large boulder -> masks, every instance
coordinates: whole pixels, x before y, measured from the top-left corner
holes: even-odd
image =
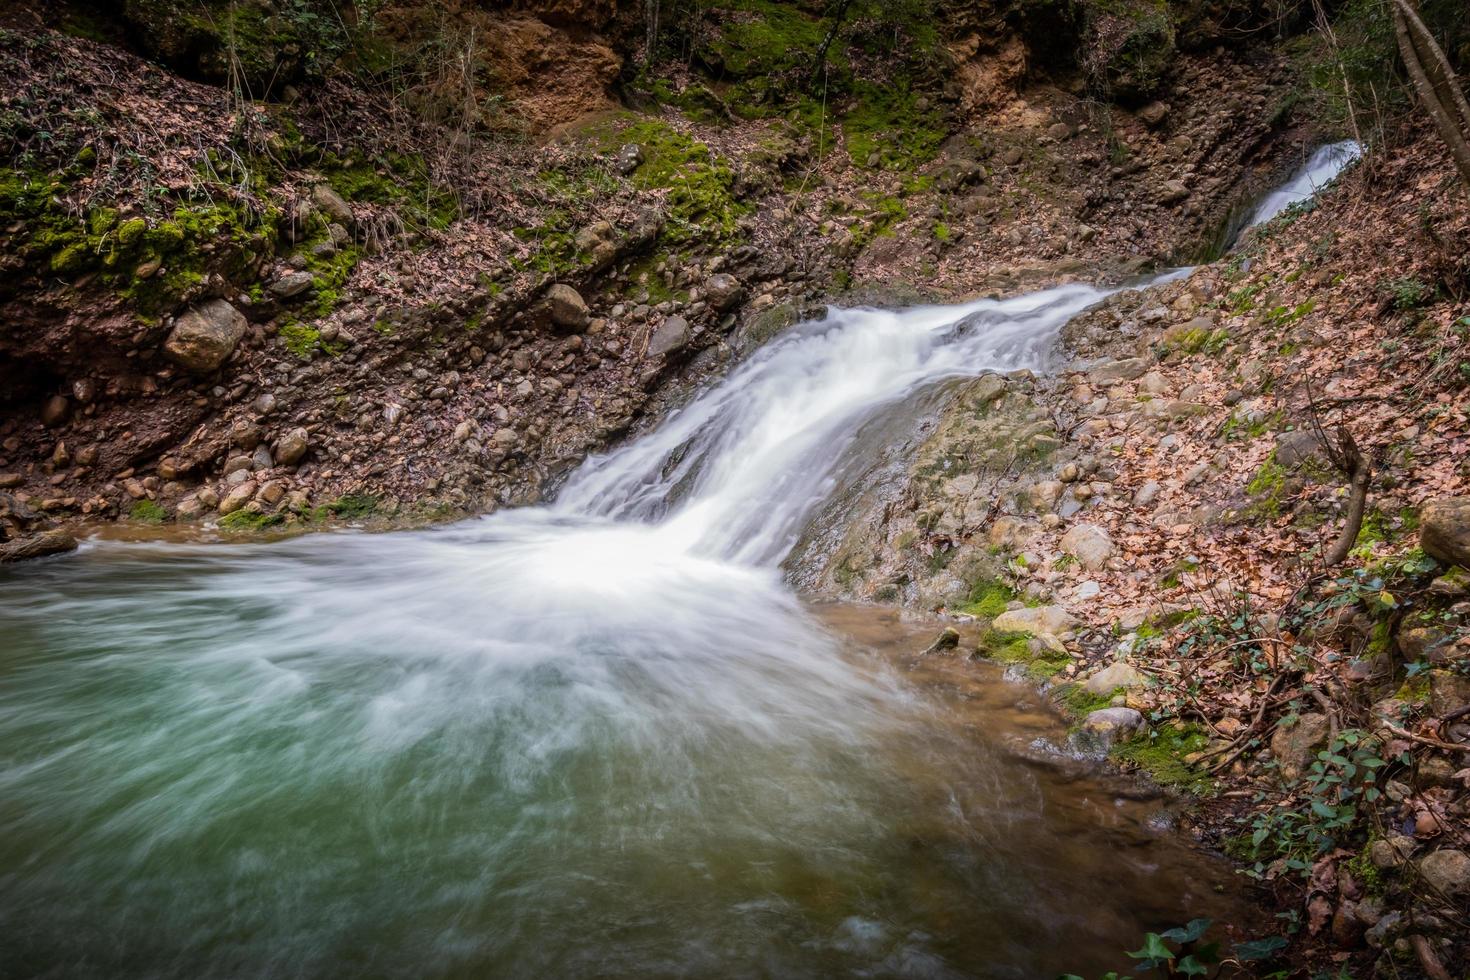
[[[228,359],[247,329],[246,317],[231,304],[221,299],[214,299],[191,308],[176,318],[174,326],[163,346],[163,353],[178,365],[193,372],[206,373],[217,369]]]
[[[1420,545],[1427,554],[1448,564],[1470,567],[1470,496],[1438,498],[1427,502],[1421,510]]]

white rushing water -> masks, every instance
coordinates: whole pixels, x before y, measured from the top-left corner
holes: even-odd
[[[1311,199],[1316,193],[1333,180],[1349,165],[1362,157],[1362,148],[1356,141],[1347,140],[1319,147],[1285,185],[1265,196],[1253,211],[1247,226],[1255,226],[1270,220],[1291,206]]]
[[[1035,976],[1100,965],[1099,957],[1194,905],[1151,882],[1151,858],[1117,848],[1104,825],[1039,819],[1054,797],[1031,771],[1003,762],[882,666],[848,651],[806,614],[777,571],[863,424],[942,380],[993,370],[1051,369],[1058,329],[1109,290],[1072,284],[1020,297],[904,310],[836,309],[776,340],[647,435],[581,466],[553,503],[416,533],[316,535],[262,546],[90,543],[80,554],[0,574],[0,920],[8,925],[0,976],[829,976]]]

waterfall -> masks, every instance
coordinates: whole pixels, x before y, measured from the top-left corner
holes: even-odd
[[[1102,970],[1144,930],[1210,909],[1214,868],[1146,830],[1146,814],[1096,784],[1035,769],[1006,752],[1008,723],[1030,744],[1044,715],[991,684],[952,703],[918,689],[864,646],[839,639],[801,605],[777,569],[867,422],[946,379],[1020,368],[1051,370],[1059,328],[1110,290],[1071,284],[1014,298],[899,310],[835,309],[777,339],[648,434],[584,462],[553,503],[412,533],[311,535],[263,545],[91,542],[75,555],[0,574],[0,922],[7,923],[3,976],[804,976],[1027,977]]]

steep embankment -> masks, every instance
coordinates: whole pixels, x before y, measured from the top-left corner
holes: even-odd
[[[741,2],[663,26],[650,60],[639,5],[531,5],[493,13],[468,5],[391,4],[348,23],[252,4],[205,6],[193,13],[137,0],[120,11],[81,3],[10,10],[0,45],[8,174],[3,189],[0,463],[7,554],[24,555],[66,545],[65,527],[98,520],[199,522],[237,531],[363,518],[434,519],[535,499],[566,465],[686,392],[689,385],[835,295],[893,298],[1007,291],[1071,275],[1112,276],[1198,251],[1242,197],[1301,156],[1286,61],[1268,46],[1211,47],[1222,27],[1196,13],[1160,20],[1147,8],[1111,7],[1051,21],[1023,7],[856,8],[836,27],[816,8]],[[1084,62],[1059,54],[1057,36],[1077,38]],[[815,57],[830,32],[824,69]]]
[[[931,419],[916,426],[905,461],[833,505],[797,562],[817,586],[839,594],[947,611],[963,620],[960,650],[1016,665],[1018,674],[1048,685],[1057,703],[1079,720],[1078,741],[1200,799],[1195,832],[1232,852],[1301,926],[1302,952],[1322,963],[1351,956],[1358,970],[1416,970],[1459,963],[1470,882],[1467,776],[1470,640],[1466,490],[1470,452],[1470,319],[1464,315],[1470,209],[1446,155],[1412,131],[1317,197],[1251,232],[1235,253],[1179,282],[1118,294],[1066,324],[1061,343],[1072,364],[1054,376],[992,375],[961,384]],[[1330,556],[1344,534],[1359,457],[1372,469],[1363,525],[1341,559]]]

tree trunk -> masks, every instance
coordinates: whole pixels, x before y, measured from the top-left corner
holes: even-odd
[[[1465,134],[1470,127],[1462,112],[1470,112],[1470,108],[1462,110],[1463,96],[1443,52],[1432,38],[1408,0],[1395,0],[1394,21],[1398,46],[1418,99],[1433,121],[1443,141],[1450,151],[1465,186],[1470,190],[1470,145]],[[1421,52],[1428,55],[1442,86],[1437,87],[1428,74]],[[1446,106],[1441,96],[1441,89],[1453,90],[1450,98],[1455,107]]]
[[[832,25],[820,44],[808,83],[808,89],[815,88],[826,62],[829,49],[839,31],[853,0],[839,0]]]
[[[1349,479],[1349,501],[1343,530],[1324,560],[1326,567],[1333,567],[1345,560],[1360,532],[1372,477],[1372,464],[1368,457],[1362,454],[1349,431],[1343,426],[1338,432],[1338,445],[1335,452],[1330,454]]]

